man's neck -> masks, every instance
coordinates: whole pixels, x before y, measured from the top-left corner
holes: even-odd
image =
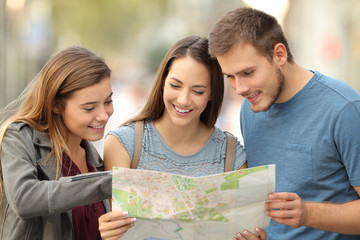
[[[289,63],[282,69],[281,70],[285,77],[285,79],[283,87],[283,93],[280,98],[278,102],[285,102],[289,100],[294,96],[310,81],[314,74],[310,71],[306,69],[303,68],[295,63],[289,64]]]

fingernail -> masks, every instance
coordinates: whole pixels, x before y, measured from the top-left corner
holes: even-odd
[[[131,221],[134,222],[136,221],[136,218],[131,218]]]
[[[248,231],[246,230],[243,231],[244,235],[248,235]]]
[[[128,215],[128,211],[124,211],[123,210],[122,215],[126,216],[124,215]]]
[[[237,237],[241,238],[242,237],[240,233],[235,234],[237,235]]]
[[[255,230],[256,232],[260,232],[260,228],[258,227],[256,227]]]

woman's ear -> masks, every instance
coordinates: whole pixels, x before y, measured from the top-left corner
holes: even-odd
[[[61,103],[58,102],[54,104],[52,111],[56,114],[61,114],[63,110],[63,107]]]
[[[274,46],[273,55],[273,61],[280,66],[284,65],[287,61],[287,53],[286,48],[283,43],[279,43]]]

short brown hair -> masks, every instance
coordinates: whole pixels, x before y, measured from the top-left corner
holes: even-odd
[[[225,54],[231,50],[231,49],[239,44],[243,44],[250,43],[263,55],[272,61],[274,46],[279,43],[284,44],[287,52],[287,61],[291,63],[294,61],[288,43],[281,27],[276,18],[262,11],[246,7],[238,8],[227,13],[218,20],[213,27],[209,35],[209,51],[212,56],[220,56]]]

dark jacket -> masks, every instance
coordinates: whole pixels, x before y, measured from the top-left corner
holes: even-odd
[[[90,204],[102,200],[107,211],[109,210],[109,203],[107,199],[111,198],[111,175],[106,172],[81,174],[87,178],[78,178],[82,175],[71,177],[62,177],[60,171],[60,178],[55,181],[57,167],[53,165],[55,160],[54,155],[47,159],[51,151],[50,140],[46,134],[36,131],[25,123],[15,123],[10,125],[4,137],[0,156],[3,174],[4,191],[0,211],[0,240],[22,239],[73,240],[73,233],[71,209],[77,206]],[[88,162],[98,171],[103,171],[103,161],[91,143],[83,141],[83,146],[86,152]]]

